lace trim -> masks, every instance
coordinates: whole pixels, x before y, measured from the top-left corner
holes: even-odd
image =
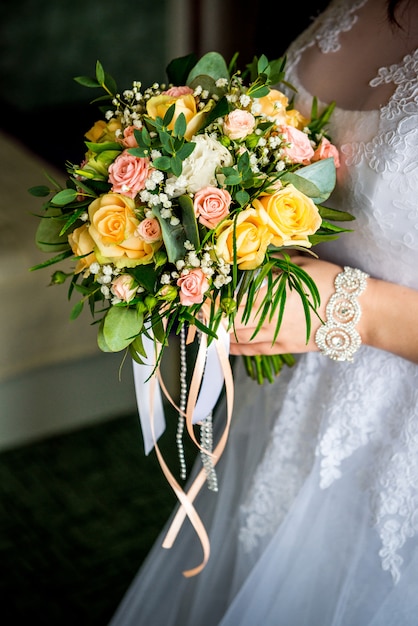
[[[329,16],[319,22],[315,34],[315,39],[319,47],[323,53],[337,52],[340,48],[340,44],[339,37],[342,32],[349,32],[358,19],[356,12],[366,4],[367,0],[353,0],[349,8],[345,0],[338,0],[332,6]]]

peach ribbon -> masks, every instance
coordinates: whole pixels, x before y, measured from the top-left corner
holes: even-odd
[[[184,414],[173,400],[166,388],[159,369],[150,377],[150,369],[158,357],[155,343],[151,341],[155,360],[151,359],[151,363],[144,366],[134,363],[134,373],[141,424],[146,444],[146,452],[154,447],[162,470],[168,482],[175,493],[180,505],[163,542],[163,548],[171,548],[187,515],[200,540],[203,552],[203,560],[197,567],[183,572],[184,577],[191,577],[200,573],[207,563],[210,553],[210,542],[205,528],[193,504],[195,499],[206,480],[206,470],[202,468],[187,492],[184,491],[169,469],[158,446],[157,441],[165,428],[165,424],[159,387],[160,385],[164,394],[177,411],[184,415],[189,435],[199,449],[202,449],[194,434],[193,425],[197,421],[195,413],[197,404],[204,406],[208,402],[201,402],[203,388],[211,389],[210,372],[205,372],[209,351],[215,350],[221,372],[221,378],[217,371],[218,381],[222,379],[222,386],[225,385],[227,406],[226,424],[218,443],[212,453],[212,461],[215,466],[223,452],[228,438],[232,414],[234,391],[232,372],[226,345],[227,334],[223,326],[220,331],[221,339],[214,339],[207,347],[207,335],[202,334],[189,390],[186,410]],[[210,413],[218,398],[212,389],[211,408],[206,408],[205,417]],[[144,384],[148,388],[145,394]],[[193,339],[189,334],[188,341]],[[215,363],[212,357],[211,364]]]

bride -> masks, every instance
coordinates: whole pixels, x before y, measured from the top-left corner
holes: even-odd
[[[210,561],[199,575],[186,579],[181,573],[199,562],[202,550],[191,526],[185,523],[172,549],[164,551],[158,539],[112,619],[111,626],[416,626],[418,622],[418,113],[418,4],[413,0],[332,0],[327,8],[291,46],[287,54],[287,79],[298,88],[295,105],[308,116],[313,94],[322,104],[337,101],[329,131],[340,152],[337,187],[328,204],[354,214],[354,232],[316,248],[321,259],[299,256],[292,260],[304,266],[320,288],[322,325],[315,319],[310,341],[305,341],[305,321],[299,298],[290,293],[280,335],[272,346],[273,319],[250,341],[252,326],[237,326],[237,337],[231,337],[231,354],[297,353],[297,365],[284,370],[273,385],[258,386],[242,372],[236,371],[236,402],[229,442],[217,468],[219,493],[203,489],[195,504],[209,534],[211,549]],[[337,298],[359,315],[345,345],[336,342],[342,326]]]

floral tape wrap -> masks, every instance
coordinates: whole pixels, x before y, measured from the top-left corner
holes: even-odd
[[[367,285],[368,275],[360,270],[346,266],[342,272],[335,278],[335,292],[331,297],[326,308],[327,322],[316,331],[315,341],[320,351],[325,355],[336,361],[353,361],[353,357],[361,344],[361,338],[356,326],[361,316],[361,309],[357,299],[364,291]]]

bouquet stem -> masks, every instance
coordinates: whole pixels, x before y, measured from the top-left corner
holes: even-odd
[[[271,383],[273,383],[275,378],[280,372],[283,366],[286,365],[290,367],[294,365],[296,359],[290,354],[283,354],[279,355],[266,355],[244,356],[244,363],[248,375],[259,384],[263,384],[266,380]]]

